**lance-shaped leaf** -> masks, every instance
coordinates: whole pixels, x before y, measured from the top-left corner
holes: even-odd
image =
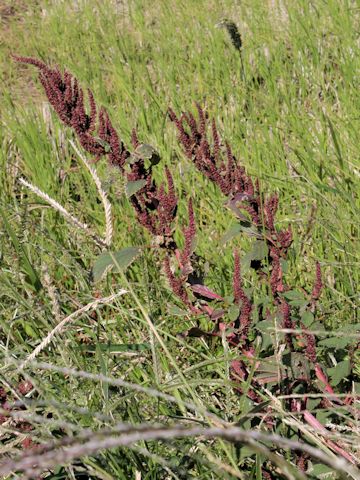
[[[212,291],[207,287],[203,285],[199,284],[195,284],[190,286],[193,292],[201,296],[210,299],[214,300],[212,299],[224,300],[222,297]]]

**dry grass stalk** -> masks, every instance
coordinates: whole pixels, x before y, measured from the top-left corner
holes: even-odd
[[[92,233],[88,225],[82,222],[72,215],[61,205],[47,194],[23,178],[19,178],[19,182],[41,198],[52,207],[62,215],[68,222],[77,228],[83,231],[87,235],[93,239],[98,246],[102,247],[106,246],[105,242]]]
[[[97,173],[95,168],[93,168],[85,156],[81,154],[81,153],[73,141],[70,141],[70,143],[73,148],[78,156],[82,161],[87,168],[90,173],[98,191],[101,200],[104,208],[106,226],[105,231],[105,237],[104,242],[108,248],[112,242],[113,235],[112,208],[111,204],[108,199],[107,193],[105,191],[102,187],[101,181]]]
[[[70,323],[79,317],[84,313],[94,309],[101,305],[107,305],[117,298],[123,295],[128,292],[123,289],[117,293],[110,296],[98,299],[82,307],[63,319],[42,341],[27,358],[20,366],[19,368],[22,369],[40,353],[43,349],[47,347],[52,340],[54,336],[62,331],[66,325]]]
[[[267,434],[252,430],[245,430],[233,426],[225,428],[214,427],[206,428],[200,427],[188,428],[180,426],[170,427],[157,426],[145,424],[134,426],[121,424],[113,427],[111,431],[86,432],[87,440],[81,442],[75,437],[69,437],[43,448],[39,447],[36,451],[25,453],[20,458],[7,460],[0,468],[0,474],[4,476],[16,471],[24,472],[23,478],[29,478],[59,464],[65,464],[77,458],[95,454],[102,450],[123,446],[130,446],[139,441],[170,440],[182,438],[199,437],[203,440],[208,439],[219,438],[232,442],[242,442],[257,451],[265,452],[269,449],[262,444],[274,444],[277,448],[306,453],[316,460],[327,465],[336,472],[347,475],[356,480],[360,480],[360,471],[354,466],[342,458],[326,454],[321,450],[304,443],[287,439],[275,434]]]
[[[216,415],[210,412],[203,407],[187,401],[182,400],[169,394],[160,391],[153,388],[145,387],[134,383],[128,382],[119,378],[115,379],[105,375],[99,374],[94,374],[84,371],[78,370],[71,368],[57,366],[46,362],[35,362],[32,362],[33,369],[38,369],[56,372],[60,373],[64,375],[96,381],[119,387],[131,389],[130,390],[145,394],[151,397],[161,399],[174,404],[180,405],[194,412],[212,422],[212,424],[219,426],[224,426],[228,424]]]
[[[51,302],[52,309],[52,313],[57,323],[61,322],[61,312],[57,289],[55,287],[49,274],[48,269],[45,263],[42,267],[43,275],[42,282],[47,292]]]

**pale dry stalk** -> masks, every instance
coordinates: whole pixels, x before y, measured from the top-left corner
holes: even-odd
[[[56,465],[65,464],[75,459],[95,454],[102,450],[124,446],[130,446],[139,441],[169,440],[184,438],[199,437],[203,439],[221,438],[231,442],[242,442],[257,451],[268,450],[262,443],[269,443],[274,445],[278,448],[306,453],[318,461],[327,465],[335,471],[343,474],[345,473],[356,480],[360,480],[360,473],[358,469],[342,458],[329,456],[321,450],[305,443],[288,439],[276,434],[268,434],[253,430],[246,430],[232,426],[225,428],[214,427],[206,428],[201,427],[185,428],[181,426],[167,427],[145,424],[124,428],[123,423],[120,429],[115,427],[113,432],[92,432],[87,441],[77,443],[74,437],[69,438],[70,442],[62,441],[65,445],[55,444],[50,448],[42,452],[30,452],[15,460],[11,459],[4,462],[0,468],[0,474],[4,476],[14,471],[23,471],[27,478],[35,472],[38,474],[48,468],[52,468]]]
[[[119,297],[123,295],[128,292],[123,289],[118,292],[110,296],[98,299],[82,307],[63,319],[42,341],[27,358],[20,366],[19,368],[22,369],[40,353],[43,349],[47,347],[52,340],[54,336],[62,331],[64,327],[78,318],[83,314],[100,306],[110,304],[114,300]]]
[[[42,265],[43,277],[42,282],[47,292],[51,302],[52,309],[52,313],[57,323],[61,322],[61,312],[58,294],[55,287],[49,274],[48,269],[46,264]]]
[[[75,151],[78,156],[82,161],[90,173],[98,192],[104,208],[105,218],[105,225],[106,223],[105,232],[105,237],[104,242],[108,248],[112,244],[113,233],[112,208],[110,201],[109,203],[107,194],[103,188],[101,181],[98,175],[96,170],[89,162],[84,155],[81,154],[81,153],[73,141],[70,141],[71,146]]]
[[[77,228],[84,232],[93,239],[98,246],[102,247],[106,246],[105,242],[101,239],[94,235],[87,224],[82,222],[74,216],[69,213],[64,207],[51,197],[47,194],[23,178],[19,178],[19,182],[41,198],[56,210],[70,223]]]

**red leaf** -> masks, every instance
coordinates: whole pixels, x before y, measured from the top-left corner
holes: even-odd
[[[328,435],[329,431],[306,409],[303,413],[304,419],[307,423],[320,433],[324,435]],[[336,443],[329,439],[324,439],[327,446],[335,451],[350,462],[354,464],[355,462],[352,456],[345,450]]]
[[[215,321],[223,317],[226,312],[222,309],[217,309],[219,310],[213,310],[213,311],[210,318]]]
[[[204,297],[209,299],[213,299],[224,300],[222,297],[212,291],[207,287],[203,285],[199,284],[195,284],[190,286],[193,292],[198,294]]]

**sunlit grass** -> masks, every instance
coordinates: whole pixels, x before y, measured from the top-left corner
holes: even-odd
[[[58,296],[63,318],[94,299],[125,288],[123,279],[115,274],[94,285],[89,274],[100,249],[40,200],[20,186],[17,178],[24,176],[97,231],[104,232],[103,208],[89,174],[69,146],[72,135],[47,107],[34,69],[12,62],[9,53],[37,57],[71,71],[85,87],[91,88],[97,101],[108,109],[113,123],[128,145],[132,128],[136,126],[140,140],[154,146],[163,158],[157,172],[160,177],[164,165],[171,167],[180,199],[178,232],[187,220],[186,207],[188,195],[194,200],[196,219],[201,228],[197,238],[197,251],[209,264],[208,285],[223,295],[231,294],[232,246],[237,245],[245,253],[249,240],[238,236],[230,245],[222,246],[221,238],[235,220],[223,205],[224,199],[185,159],[166,113],[169,105],[177,112],[194,108],[194,102],[200,102],[217,122],[219,131],[252,176],[259,177],[264,191],[280,193],[279,226],[291,223],[295,237],[287,277],[288,283],[311,290],[316,260],[321,262],[326,286],[320,304],[321,329],[333,329],[358,322],[360,175],[358,122],[360,117],[358,27],[360,11],[354,2],[283,2],[254,0],[247,2],[190,0],[178,1],[50,1],[15,3],[14,15],[4,20],[0,53],[2,90],[0,94],[0,208],[20,245],[18,249],[1,219],[1,351],[4,377],[15,386],[18,374],[8,366],[11,359],[24,360],[56,324],[48,288],[34,290],[27,279],[26,258],[43,282],[45,265]],[[30,378],[55,419],[69,420],[79,428],[96,428],[119,420],[137,423],[184,417],[188,414],[179,399],[188,399],[231,422],[243,421],[243,416],[250,408],[244,395],[239,412],[239,398],[231,386],[228,370],[233,353],[225,351],[221,343],[179,336],[194,324],[194,320],[170,309],[176,302],[161,272],[161,258],[150,248],[151,238],[136,222],[130,205],[114,182],[110,190],[114,219],[114,249],[130,246],[144,247],[145,253],[125,272],[139,303],[130,295],[74,323],[42,356],[48,362],[115,377],[173,394],[180,401],[177,407],[126,391],[46,371]],[[146,478],[168,478],[154,455],[175,459],[166,466],[180,478],[234,478],[234,472],[241,477],[239,449],[216,439],[211,446],[195,448],[192,440],[180,440],[168,445],[141,443],[150,455],[145,466],[143,454],[136,449],[108,452],[82,462],[96,478],[133,478],[138,471]],[[241,58],[224,31],[214,26],[225,16],[236,22],[242,35],[244,79],[241,74]],[[260,456],[245,461],[252,478],[261,478]],[[169,356],[148,328],[150,319],[168,350]],[[49,439],[51,430],[42,425],[35,431],[39,439]],[[110,174],[101,162],[95,165],[105,183]],[[244,272],[248,287],[254,287],[252,272]],[[111,345],[130,345],[127,351],[111,350]],[[96,419],[94,412],[106,414],[110,419]],[[90,413],[79,413],[74,407],[85,407]],[[62,478],[73,478],[70,467]]]

